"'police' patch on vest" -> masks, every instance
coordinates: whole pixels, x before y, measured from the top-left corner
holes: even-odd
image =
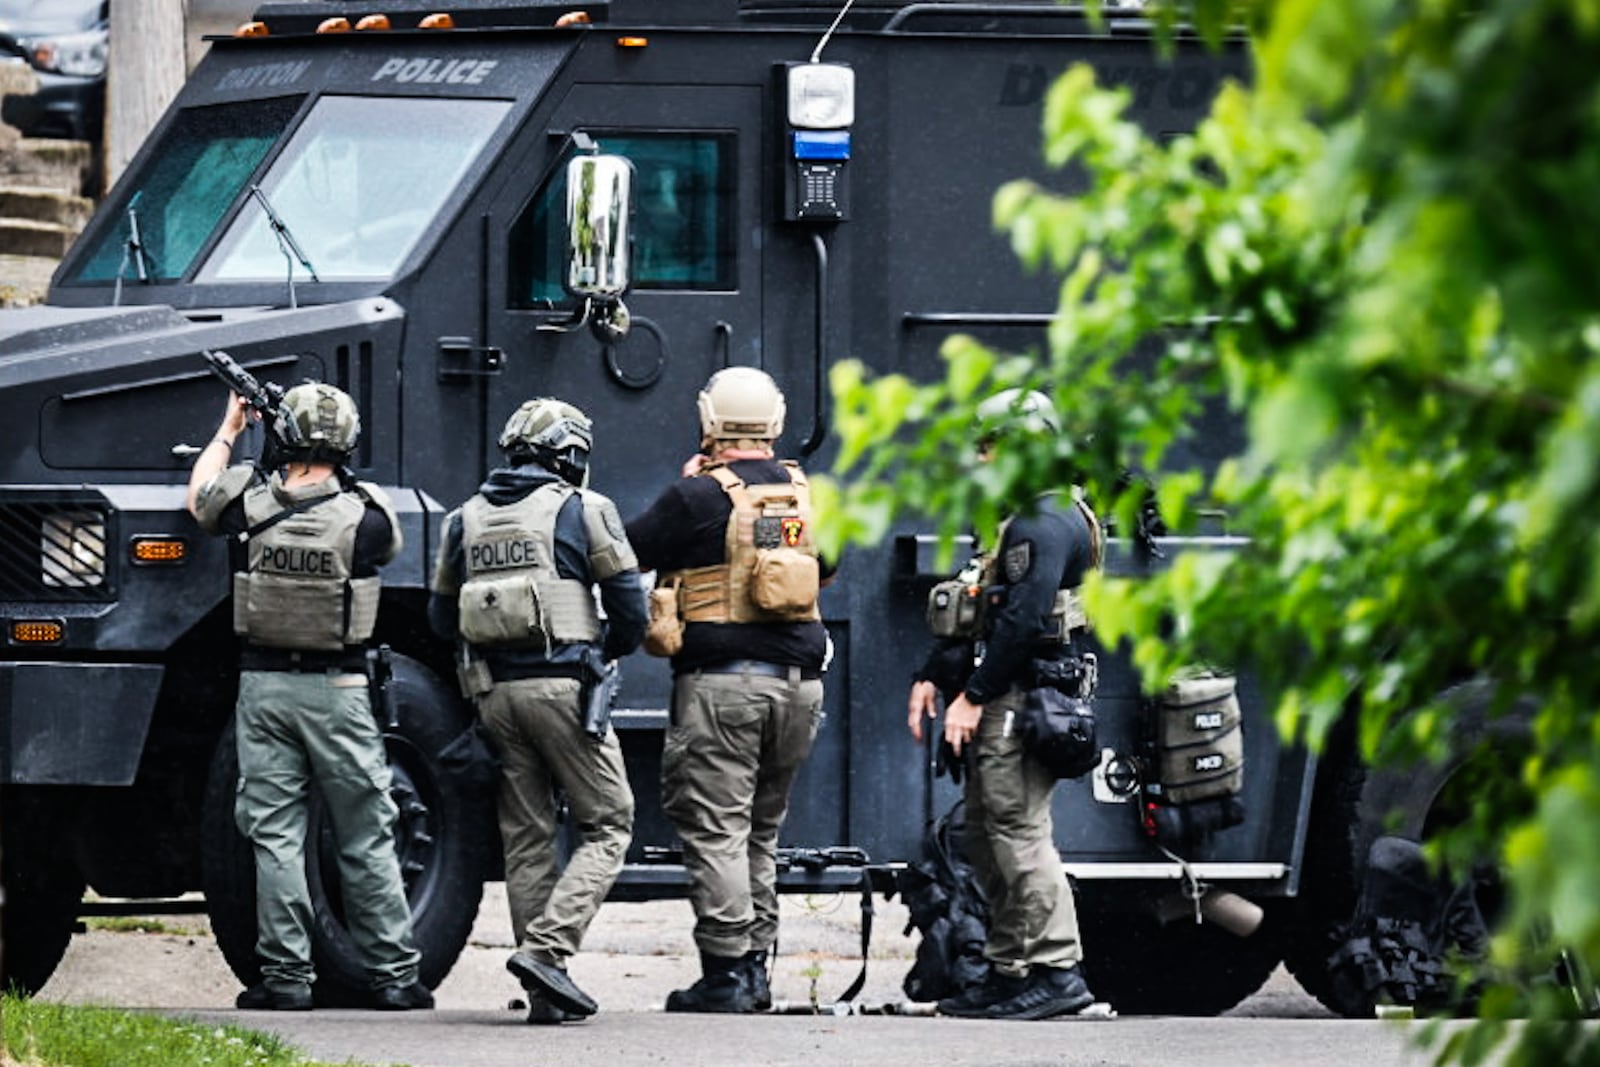
[[[1031,541],[1021,541],[1005,552],[1003,562],[1005,576],[1008,584],[1017,584],[1025,578],[1031,569]]]
[[[486,541],[470,545],[468,565],[472,573],[532,566],[537,564],[536,543],[533,539]]]
[[[260,571],[280,574],[335,577],[335,554],[332,549],[274,545],[269,545],[262,548],[257,568]]]
[[[776,548],[783,544],[784,532],[784,518],[767,516],[756,518],[753,523],[752,538],[755,547],[761,549]]]
[[[781,536],[784,545],[795,548],[801,544],[805,528],[805,523],[803,519],[795,517],[781,519]]]

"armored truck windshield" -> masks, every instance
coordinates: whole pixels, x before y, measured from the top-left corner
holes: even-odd
[[[203,284],[283,280],[291,270],[304,281],[391,278],[512,105],[502,100],[325,96],[317,99],[297,125],[291,125],[305,98],[287,97],[188,109],[176,116],[160,152],[146,155],[144,167],[121,189],[121,225],[103,230],[93,248],[66,279],[66,284],[181,280],[192,275]],[[289,256],[279,234],[294,242]],[[282,224],[277,230],[266,204]]]

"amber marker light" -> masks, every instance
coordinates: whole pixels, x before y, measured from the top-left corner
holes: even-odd
[[[429,29],[446,30],[455,28],[454,20],[449,13],[440,12],[427,15],[418,23],[419,29]]]
[[[179,564],[185,562],[187,557],[187,540],[177,537],[135,537],[131,542],[130,551],[132,562],[145,565],[158,564]]]
[[[237,38],[250,37],[264,37],[269,35],[269,30],[265,22],[258,21],[253,21],[240,24],[234,31],[232,35]]]
[[[388,16],[383,14],[372,14],[359,19],[354,28],[359,31],[378,30],[389,30],[391,26]]]
[[[319,34],[348,32],[352,29],[348,19],[343,17],[334,17],[323,20],[317,27],[315,32]]]
[[[564,28],[577,25],[590,25],[591,19],[587,11],[570,11],[559,16],[554,24],[555,28]]]
[[[64,640],[65,630],[64,622],[57,620],[16,620],[12,622],[10,630],[12,643],[23,645],[48,645],[59,644]]]
[[[641,36],[625,36],[617,38],[616,42],[617,46],[624,48],[645,48],[648,44],[648,38]]]

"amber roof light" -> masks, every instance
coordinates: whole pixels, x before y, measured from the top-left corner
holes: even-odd
[[[349,32],[352,28],[348,19],[343,17],[333,17],[324,20],[316,27],[317,34]]]
[[[455,28],[454,20],[449,13],[440,12],[427,15],[418,24],[419,29],[431,29],[446,30]]]
[[[269,35],[269,30],[265,22],[258,21],[253,21],[240,24],[234,31],[232,35],[239,38],[248,37],[264,37]]]
[[[359,19],[354,28],[359,31],[380,30],[388,30],[392,27],[388,16],[383,14],[372,14]]]

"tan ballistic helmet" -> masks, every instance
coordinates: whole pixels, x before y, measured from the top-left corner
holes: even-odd
[[[588,459],[593,443],[592,421],[577,407],[558,399],[541,397],[524,402],[509,418],[498,440],[499,447],[514,462],[537,462],[573,485],[583,485]]]
[[[1010,388],[997,393],[980,403],[977,409],[980,438],[992,438],[1007,428],[1029,434],[1060,433],[1060,419],[1053,403],[1044,393],[1034,390],[1025,391],[1019,388]]]
[[[769,375],[755,368],[733,367],[716,372],[697,397],[702,437],[717,441],[747,440],[769,442],[780,436],[783,430],[786,407],[783,395]]]
[[[360,435],[360,418],[356,405],[350,396],[336,387],[325,383],[307,381],[290,389],[284,394],[273,429],[290,458],[343,462],[355,447]]]

